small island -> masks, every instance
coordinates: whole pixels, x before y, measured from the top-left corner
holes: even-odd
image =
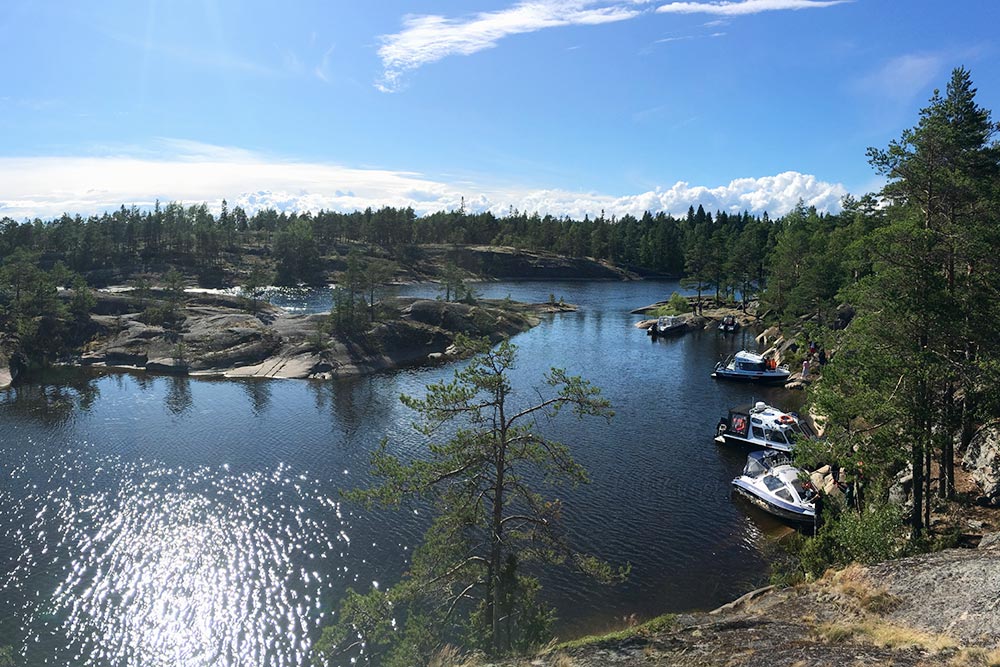
[[[537,325],[544,314],[577,310],[574,306],[558,303],[526,304],[505,300],[479,300],[469,303],[430,299],[391,297],[380,301],[379,316],[357,331],[338,332],[331,322],[331,315],[291,313],[269,303],[252,303],[245,298],[214,293],[187,292],[181,299],[159,290],[141,298],[131,292],[97,293],[93,318],[98,332],[73,361],[82,365],[202,376],[327,379],[355,376],[452,356],[455,336],[485,337],[495,342]],[[147,314],[165,310],[174,314],[157,320]]]

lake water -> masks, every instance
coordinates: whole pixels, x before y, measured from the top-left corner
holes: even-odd
[[[367,457],[384,437],[402,454],[416,454],[423,441],[409,428],[414,416],[398,402],[399,393],[420,394],[428,383],[451,377],[456,365],[408,369],[345,382],[209,380],[63,370],[36,377],[0,394],[0,644],[13,646],[19,664],[109,667],[305,665],[313,643],[347,587],[387,586],[397,580],[428,519],[417,507],[398,512],[369,512],[341,500],[338,491],[368,484]],[[717,359],[754,342],[748,333],[725,336],[712,330],[654,341],[632,325],[639,319],[627,311],[668,297],[677,284],[647,281],[632,283],[511,283],[478,285],[484,296],[543,302],[551,295],[580,305],[580,312],[557,315],[515,338],[520,360],[512,383],[529,399],[544,369],[559,365],[598,384],[617,412],[611,423],[566,417],[543,428],[572,446],[573,455],[590,473],[592,484],[560,491],[568,530],[577,547],[633,568],[627,583],[607,588],[558,572],[544,576],[545,596],[559,611],[558,632],[563,638],[620,625],[623,618],[718,606],[766,580],[776,524],[731,495],[729,483],[742,467],[746,452],[714,444],[715,423],[729,406],[756,398],[787,405],[796,399],[782,390],[716,382],[708,376]],[[328,294],[312,291],[284,303],[307,310],[328,308]],[[433,286],[416,286],[404,292],[434,294]]]

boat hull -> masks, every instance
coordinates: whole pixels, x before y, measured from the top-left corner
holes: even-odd
[[[718,368],[711,374],[713,378],[735,381],[748,382],[762,384],[784,384],[790,376],[790,373],[772,372],[755,373],[732,371],[726,369]]]
[[[773,499],[761,496],[753,487],[738,478],[732,482],[734,489],[742,496],[752,503],[770,514],[791,522],[803,524],[813,524],[815,519],[815,512],[811,509],[799,508],[792,504],[783,502],[779,499]]]
[[[718,444],[747,446],[757,448],[770,449],[786,453],[790,453],[793,448],[789,445],[746,438],[731,434],[727,432],[719,435],[714,439]]]

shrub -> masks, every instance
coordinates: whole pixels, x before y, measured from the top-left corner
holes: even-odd
[[[825,504],[825,522],[816,537],[808,538],[798,535],[789,541],[787,548],[791,556],[791,562],[775,571],[774,580],[780,583],[793,583],[800,580],[818,578],[831,566],[841,566],[853,563],[876,563],[901,556],[906,549],[905,528],[900,509],[893,505],[872,507],[860,513],[846,507],[840,502],[827,498]]]

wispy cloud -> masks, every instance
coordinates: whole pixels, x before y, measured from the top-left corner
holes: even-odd
[[[383,76],[376,86],[387,93],[398,89],[404,73],[452,55],[469,55],[496,46],[499,41],[508,36],[534,32],[548,28],[575,25],[596,25],[632,19],[645,11],[643,7],[649,0],[535,0],[520,2],[510,8],[491,12],[484,12],[461,18],[449,18],[438,15],[409,16],[405,18],[403,31],[382,37],[378,53],[383,65]]]
[[[650,12],[657,0],[523,0],[509,8],[454,18],[437,15],[411,15],[404,18],[401,32],[383,36],[378,52],[384,72],[375,85],[382,92],[398,91],[407,72],[453,55],[470,55],[495,46],[507,36],[535,32],[550,28],[577,25],[596,25],[629,20]],[[657,13],[702,13],[730,17],[770,11],[820,8],[846,3],[854,0],[736,0],[723,2],[674,2],[655,7]],[[721,26],[722,21],[709,21],[705,27]]]
[[[331,75],[329,70],[331,59],[335,48],[332,44],[324,53],[320,62],[314,69],[315,76],[325,83],[331,83]]]
[[[357,210],[385,205],[413,208],[419,214],[459,208],[463,198],[469,210],[503,213],[510,209],[579,217],[605,212],[609,215],[641,215],[645,210],[684,214],[689,206],[702,204],[709,210],[768,212],[779,216],[801,200],[824,211],[835,211],[847,190],[842,184],[820,181],[816,176],[790,171],[772,176],[736,179],[725,185],[703,186],[682,182],[641,193],[618,196],[591,192],[494,186],[432,177],[414,172],[384,169],[363,169],[339,165],[279,160],[237,149],[180,141],[162,143],[174,154],[151,157],[149,152],[111,157],[52,157],[0,158],[0,182],[5,183],[0,205],[0,217],[48,219],[66,213],[87,215],[115,209],[123,204],[149,208],[157,201],[205,202],[216,208],[225,197],[231,206],[241,205],[250,211],[271,207],[286,211]]]
[[[659,44],[664,43],[668,43],[680,41],[685,41],[695,39],[698,37],[694,35],[685,35],[679,36],[667,37],[655,40],[654,43]]]
[[[904,103],[909,102],[921,93],[928,91],[934,81],[938,79],[945,66],[945,58],[940,54],[908,54],[891,59],[879,68],[856,81],[854,87],[859,92]]]
[[[702,13],[723,16],[738,16],[755,14],[771,11],[796,10],[822,8],[851,2],[854,0],[735,0],[733,1],[703,2],[673,2],[659,6],[656,10],[659,13],[669,13],[692,14]]]

